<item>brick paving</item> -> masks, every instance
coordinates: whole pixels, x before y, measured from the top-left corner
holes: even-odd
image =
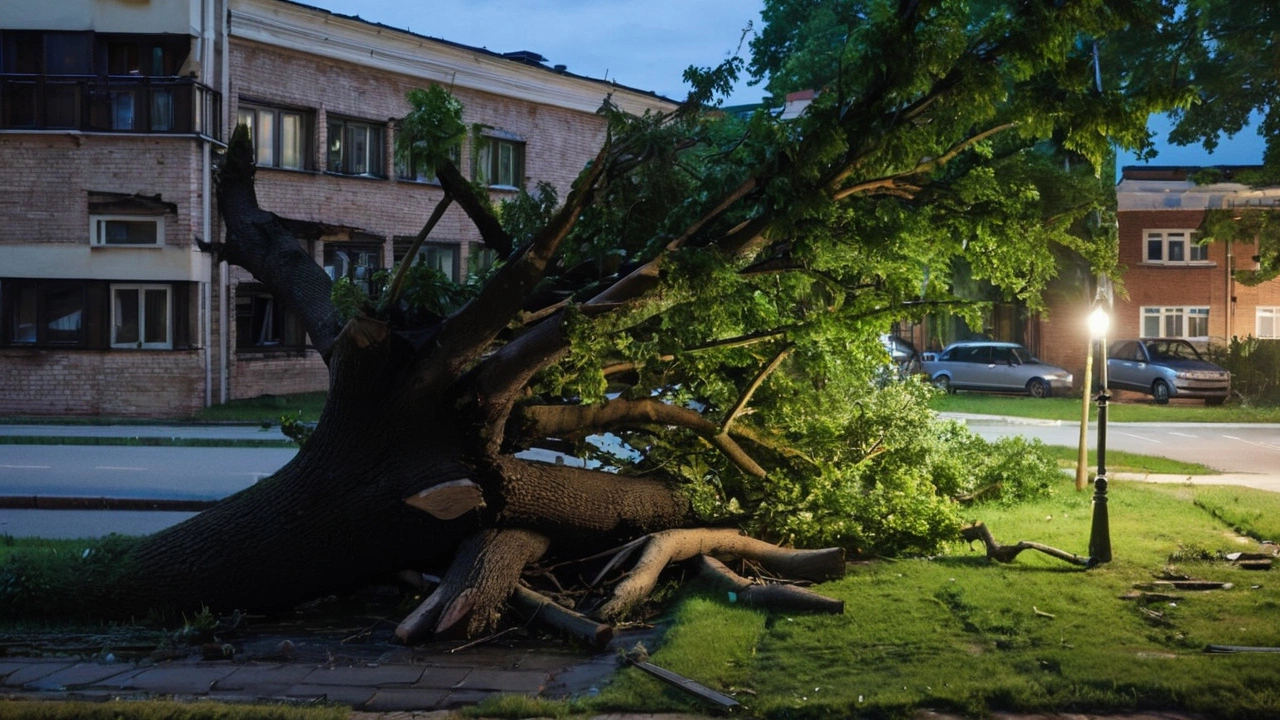
[[[475,704],[496,693],[565,698],[607,681],[617,666],[612,652],[589,655],[524,648],[475,648],[474,652],[382,646],[380,654],[358,653],[335,657],[331,648],[319,662],[314,652],[287,660],[200,660],[194,657],[168,661],[108,662],[72,659],[6,658],[0,661],[0,697],[104,700],[113,698],[140,699],[167,697],[231,701],[306,702],[322,701],[350,705],[356,713],[352,717],[415,720],[447,717],[450,709]]]

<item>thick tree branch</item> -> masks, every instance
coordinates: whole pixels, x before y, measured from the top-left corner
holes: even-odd
[[[1023,550],[1035,550],[1072,564],[1084,567],[1089,567],[1089,559],[1057,548],[1030,541],[1021,541],[1013,545],[1002,545],[995,540],[989,528],[980,522],[961,528],[961,538],[971,543],[976,540],[983,542],[988,558],[1003,563],[1011,563]]]
[[[496,487],[488,504],[493,511],[495,524],[512,527],[526,527],[546,534],[556,542],[578,542],[589,540],[593,543],[628,540],[643,534],[667,528],[688,526],[697,521],[688,499],[675,487],[661,480],[626,476],[559,465],[526,461],[504,456],[495,461],[490,482]]]
[[[774,372],[791,352],[793,345],[787,343],[757,375],[743,391],[734,405],[726,415],[720,426],[720,433],[726,433],[737,417],[744,412],[751,398],[768,376]]]
[[[520,408],[518,421],[531,435],[541,437],[575,437],[618,428],[657,424],[678,426],[694,431],[724,455],[745,473],[762,478],[768,474],[729,435],[694,410],[673,405],[654,399],[649,398],[640,400],[614,400],[601,405],[549,405],[527,406]]]
[[[1001,132],[1016,127],[1015,123],[1006,123],[986,130],[958,143],[941,156],[921,161],[909,169],[892,175],[869,180],[836,190],[833,194],[833,199],[841,200],[856,194],[868,193],[877,191],[888,192],[898,191],[912,197],[920,189],[918,184],[904,182],[905,178],[914,177],[935,171],[949,162],[971,147]]]
[[[442,359],[449,365],[451,374],[460,375],[485,350],[489,342],[516,316],[537,283],[541,280],[552,257],[594,195],[606,167],[610,148],[607,142],[592,163],[579,175],[563,205],[532,241],[496,272],[477,297],[444,322],[433,349],[429,350],[429,357]]]
[[[330,298],[332,282],[327,274],[303,248],[299,240],[318,238],[336,228],[324,224],[283,218],[259,207],[254,184],[255,167],[252,146],[247,133],[238,128],[228,148],[224,162],[218,176],[217,201],[227,231],[223,255],[227,261],[245,268],[291,311],[300,318],[313,345],[327,363],[331,354],[334,341],[341,329],[339,318]]]
[[[510,235],[503,229],[499,220],[493,213],[487,200],[481,196],[474,186],[464,178],[456,166],[447,159],[436,167],[437,177],[446,195],[455,199],[480,233],[485,246],[493,250],[502,258],[508,258],[513,252],[513,241]]]

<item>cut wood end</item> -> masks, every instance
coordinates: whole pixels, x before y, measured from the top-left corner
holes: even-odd
[[[433,486],[405,499],[404,502],[441,520],[449,520],[454,519],[472,510],[478,509],[484,505],[483,495],[479,486],[468,478],[443,483]]]
[[[383,322],[369,318],[358,316],[349,321],[346,327],[346,332],[354,344],[360,348],[365,348],[378,343],[386,339],[390,332],[389,326]]]

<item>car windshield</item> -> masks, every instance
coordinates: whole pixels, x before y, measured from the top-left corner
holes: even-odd
[[[1152,361],[1173,360],[1201,360],[1199,353],[1189,342],[1180,341],[1147,341],[1145,345]]]

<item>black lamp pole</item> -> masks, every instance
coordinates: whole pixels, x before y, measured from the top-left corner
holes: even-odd
[[[1088,565],[1090,567],[1103,563],[1110,562],[1112,558],[1107,501],[1106,452],[1107,411],[1109,398],[1107,364],[1107,350],[1105,332],[1101,332],[1099,340],[1100,344],[1100,366],[1098,392],[1096,396],[1098,411],[1097,470],[1093,502]],[[1095,312],[1105,312],[1100,306]]]

